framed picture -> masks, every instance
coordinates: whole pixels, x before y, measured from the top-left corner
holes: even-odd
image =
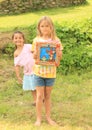
[[[47,43],[39,42],[41,43],[36,43],[37,56],[36,63],[36,64],[43,65],[56,65],[57,66],[58,65],[60,61],[59,60],[58,52],[60,49],[60,44],[51,43]]]

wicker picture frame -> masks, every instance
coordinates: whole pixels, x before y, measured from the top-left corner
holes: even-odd
[[[37,58],[35,62],[36,64],[43,65],[54,65],[58,66],[58,65],[60,61],[60,59],[58,53],[60,50],[60,44],[51,43],[47,43],[39,42],[41,43],[36,43]]]

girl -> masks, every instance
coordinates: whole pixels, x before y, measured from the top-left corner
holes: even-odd
[[[14,45],[15,43],[16,49],[14,53],[14,60],[15,70],[16,76],[18,80],[18,82],[22,84],[23,83],[23,90],[31,90],[32,92],[32,96],[33,94],[34,101],[33,105],[37,104],[36,103],[36,90],[34,84],[33,72],[32,67],[33,69],[34,61],[33,56],[31,52],[31,44],[24,44],[25,40],[24,35],[22,32],[18,31],[14,33],[12,37],[12,38]],[[20,68],[23,67],[24,69],[24,73],[23,82],[21,76],[20,75]]]
[[[56,66],[54,65],[39,65],[35,63],[37,62],[35,62],[34,69],[34,75],[36,90],[37,94],[36,105],[36,109],[37,119],[35,123],[36,126],[40,126],[41,124],[42,109],[43,99],[43,95],[44,97],[44,101],[46,113],[46,118],[49,124],[52,125],[56,125],[56,123],[52,120],[50,116],[51,110],[51,95],[52,87],[54,84],[56,76]],[[59,39],[57,37],[54,30],[54,26],[51,19],[49,17],[45,16],[44,16],[39,20],[37,28],[37,33],[38,33],[36,38],[33,41],[32,49],[35,61],[38,58],[37,57],[37,53],[35,47],[36,49],[36,44],[39,44],[40,42],[47,43],[53,43],[57,44],[57,43],[59,44],[61,49],[58,52],[59,57],[61,58],[62,56],[62,50],[61,52],[62,48],[61,43]]]

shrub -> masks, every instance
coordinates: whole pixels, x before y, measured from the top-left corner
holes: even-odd
[[[14,52],[15,48],[15,45],[11,43],[8,43],[4,49],[3,47],[2,53],[4,53],[8,55],[9,57],[13,57]]]
[[[92,19],[88,19],[84,24],[80,24],[80,28],[79,25],[75,27],[75,25],[71,26],[72,27],[66,26],[61,26],[56,24],[56,31],[58,36],[61,40],[64,48],[63,53],[63,59],[61,61],[60,67],[58,68],[58,72],[63,72],[61,73],[68,74],[70,72],[74,72],[75,70],[79,72],[80,74],[80,71],[89,70],[91,70],[92,66]]]
[[[65,24],[62,25],[55,23],[56,31],[57,35],[60,39],[62,42],[63,48],[64,46],[63,53],[63,57],[60,63],[60,65],[57,70],[59,71],[57,72],[62,72],[64,74],[73,73],[71,72],[78,71],[76,72],[80,73],[87,70],[92,70],[92,18],[91,18],[82,23],[78,23],[72,24],[71,22],[71,25]],[[32,43],[33,41],[33,39],[36,35],[36,24],[33,25],[26,29],[28,32],[28,34],[27,39],[29,43]],[[12,55],[12,54],[14,47],[10,44],[9,44],[4,51],[6,53],[10,55]]]

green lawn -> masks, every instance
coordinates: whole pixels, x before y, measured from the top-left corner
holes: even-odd
[[[52,95],[52,118],[56,121],[59,126],[55,127],[52,127],[47,124],[45,118],[45,113],[43,108],[43,119],[42,126],[38,129],[43,130],[91,130],[92,126],[92,72],[88,72],[78,76],[80,75],[74,74],[70,74],[66,76],[58,74],[57,75],[56,83],[55,84],[53,88]],[[11,59],[0,56],[0,130],[37,130],[37,128],[33,126],[36,118],[35,109],[35,107],[31,106],[32,100],[33,102],[32,96],[30,91],[26,92],[23,91],[21,85],[18,85],[18,84],[15,77],[13,65],[13,60]]]
[[[74,22],[76,21],[80,21],[84,20],[83,21],[87,18],[88,18],[92,17],[92,0],[88,0],[88,3],[90,4],[79,6],[73,7],[61,8],[57,8],[45,10],[37,11],[31,13],[27,13],[19,15],[7,16],[0,16],[0,27],[1,31],[15,29],[13,28],[20,27],[26,27],[31,25],[37,22],[40,17],[44,15],[46,15],[50,16],[53,20],[54,21],[55,21],[62,24],[62,22],[63,22],[67,21],[68,23],[72,21]]]

